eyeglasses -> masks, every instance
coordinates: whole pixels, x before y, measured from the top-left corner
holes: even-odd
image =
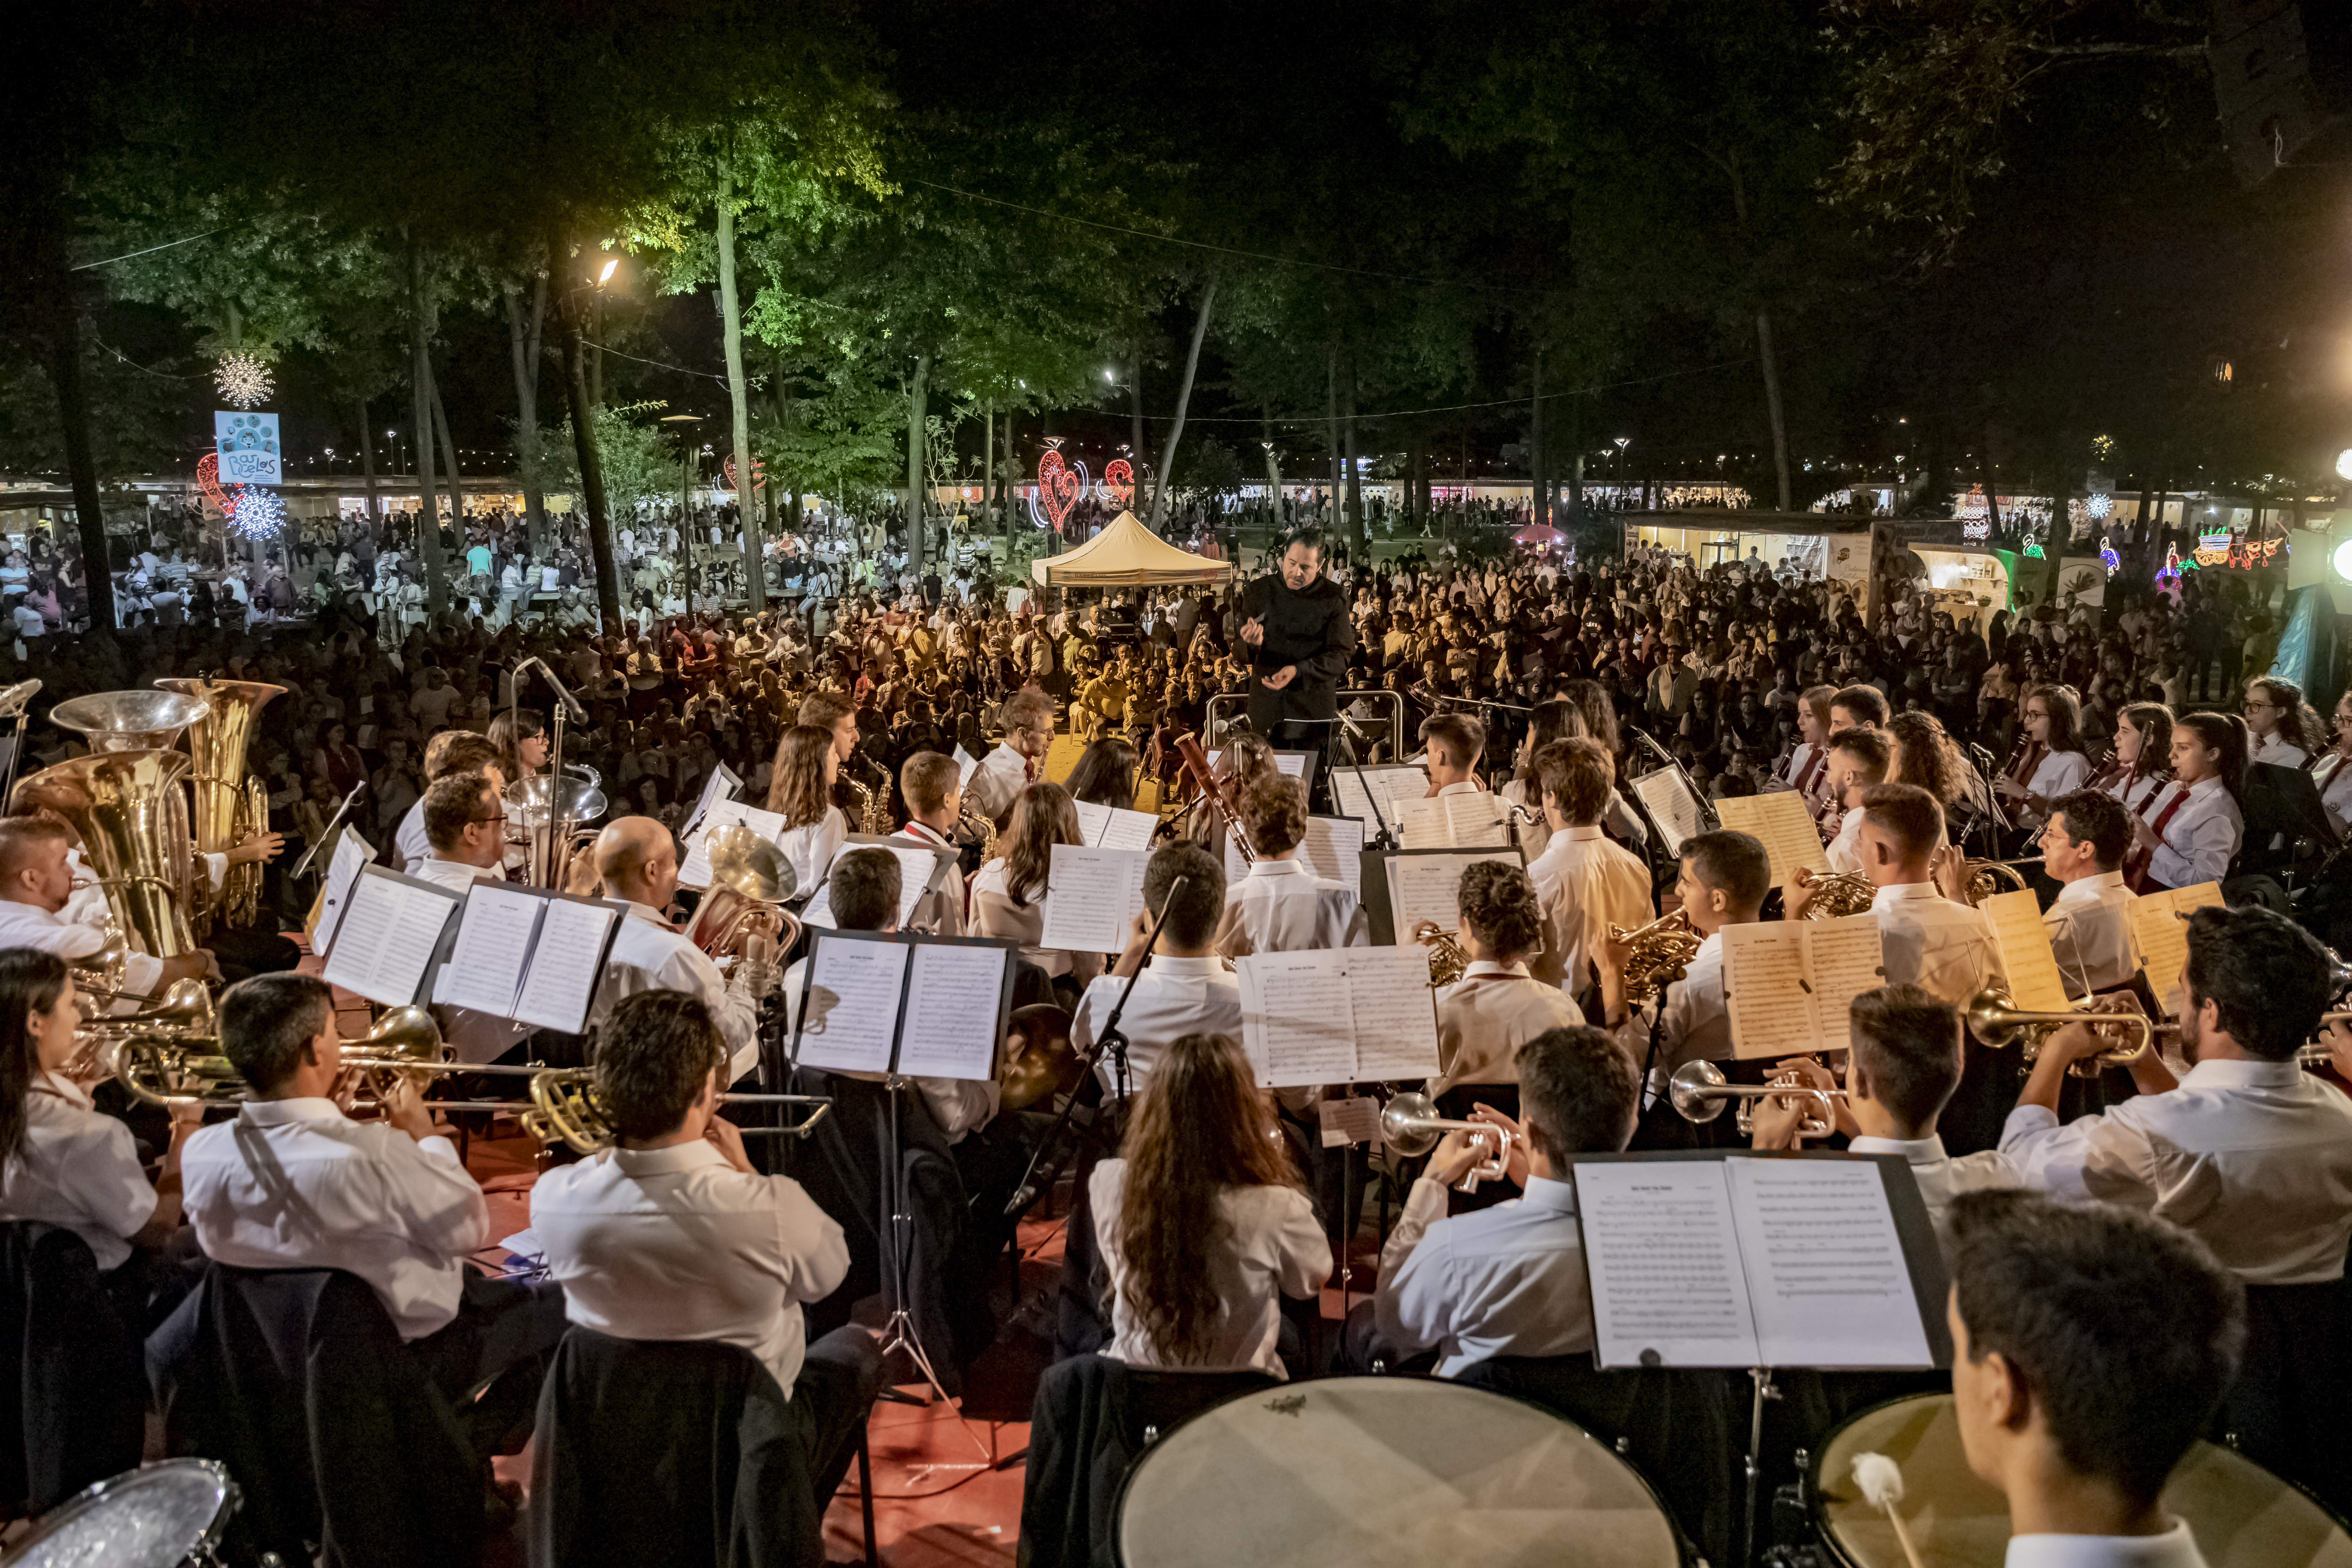
[[[2249,712],[2256,710],[2278,710],[2280,705],[2267,701],[2258,700],[2249,700],[2243,705]]]
[[[503,814],[494,816],[478,816],[467,819],[474,823],[498,823],[502,824],[508,821],[509,817]]]

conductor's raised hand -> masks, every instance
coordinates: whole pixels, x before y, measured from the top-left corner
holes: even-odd
[[[1296,666],[1286,665],[1272,674],[1262,679],[1262,684],[1269,689],[1277,690],[1285,689],[1296,677]]]
[[[1241,629],[1241,636],[1244,642],[1253,647],[1262,645],[1264,637],[1263,615],[1246,619]]]

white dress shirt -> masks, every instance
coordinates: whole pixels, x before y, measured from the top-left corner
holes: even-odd
[[[2151,1212],[2201,1237],[2222,1263],[2251,1284],[2314,1284],[2341,1278],[2352,1233],[2352,1098],[2293,1062],[2229,1060],[2200,1061],[2168,1093],[2137,1096],[2063,1125],[2044,1107],[2021,1104],[2008,1117],[2000,1147],[2031,1184],[2062,1200],[2116,1202]]]
[[[32,904],[0,899],[0,949],[20,947],[50,953],[69,963],[97,952],[107,944],[104,932],[95,925],[73,923]],[[123,990],[150,995],[157,991],[163,968],[160,960],[135,951],[129,953],[123,974]]]
[[[817,822],[786,829],[776,841],[797,878],[794,903],[803,902],[811,896],[832,866],[835,855],[847,841],[848,832],[845,819],[838,806],[828,806],[823,818]]]
[[[2347,765],[2342,752],[2332,752],[2324,755],[2312,771],[2312,777],[2330,822],[2339,835],[2352,833],[2352,765]]]
[[[1129,1273],[1118,1230],[1127,1161],[1112,1158],[1096,1166],[1088,1187],[1098,1247],[1111,1286],[1112,1342],[1103,1353],[1132,1366],[1181,1366],[1191,1371],[1260,1371],[1279,1379],[1287,1375],[1276,1352],[1280,1296],[1305,1298],[1314,1295],[1332,1270],[1332,1252],[1304,1191],[1286,1185],[1226,1186],[1217,1196],[1218,1229],[1208,1248],[1206,1273],[1222,1306],[1207,1351],[1197,1360],[1172,1363],[1156,1353],[1128,1296]]]
[[[1477,960],[1466,965],[1461,979],[1439,990],[1436,1000],[1441,1071],[1425,1088],[1433,1098],[1460,1084],[1517,1084],[1516,1057],[1527,1041],[1552,1028],[1582,1025],[1586,1018],[1580,1007],[1558,987],[1532,977],[1526,963]]]
[[[2090,765],[2088,757],[2080,751],[2051,751],[2043,754],[2026,784],[2029,793],[2050,803],[2081,788],[2089,776]],[[2029,809],[2025,814],[2032,821],[2043,820],[2047,813]]]
[[[1963,1193],[1997,1188],[2014,1188],[2024,1184],[2022,1176],[2000,1150],[1986,1150],[1954,1158],[1947,1153],[1939,1135],[1932,1134],[1921,1140],[1901,1140],[1862,1135],[1850,1140],[1849,1152],[1855,1154],[1899,1154],[1907,1162],[1939,1244],[1948,1254],[1948,1215],[1952,1203]]]
[[[2012,1536],[2007,1544],[2003,1568],[2208,1568],[2186,1521],[2176,1520],[2169,1531],[2152,1536],[2105,1536],[2041,1534]]]
[[[1722,938],[1719,932],[1704,938],[1681,980],[1668,983],[1647,1007],[1633,1009],[1614,1034],[1619,1045],[1635,1063],[1650,1060],[1652,1023],[1657,1021],[1657,1047],[1643,1103],[1664,1092],[1674,1069],[1694,1059],[1718,1061],[1733,1058],[1735,1052],[1730,1036],[1724,979]]]
[[[1449,1378],[1474,1363],[1500,1355],[1552,1356],[1591,1351],[1594,1343],[1591,1307],[1572,1182],[1530,1176],[1522,1197],[1448,1219],[1446,1188],[1425,1175],[1415,1182],[1382,1253],[1374,1313],[1381,1337],[1402,1351],[1437,1350],[1437,1375]]]
[[[1859,835],[1864,815],[1863,807],[1853,807],[1843,810],[1836,834],[1825,847],[1825,855],[1832,873],[1851,875],[1859,874],[1863,871],[1859,845]]]
[[[979,762],[964,786],[991,818],[1002,825],[1029,781],[1027,758],[1002,742]]]
[[[390,868],[402,871],[428,858],[432,852],[425,826],[424,803],[421,795],[403,817],[394,833]]]
[[[1946,899],[1931,882],[1879,887],[1870,910],[1877,919],[1883,935],[1884,977],[1886,984],[1917,984],[1942,1001],[1962,1009],[1987,981],[2001,974],[1989,921],[1978,909]]]
[[[100,1271],[111,1270],[127,1261],[132,1251],[129,1238],[152,1220],[159,1202],[138,1158],[134,1138],[122,1120],[94,1111],[88,1093],[77,1084],[43,1072],[26,1098],[26,1126],[24,1144],[0,1176],[0,1220],[44,1222],[75,1231],[89,1245]]]
[[[1530,958],[1530,971],[1538,979],[1559,984],[1573,996],[1590,988],[1589,974],[1611,924],[1635,928],[1653,920],[1649,872],[1639,859],[1607,839],[1599,825],[1568,826],[1552,835],[1542,856],[1527,868],[1544,918],[1545,953]]]
[[[704,1001],[730,1053],[728,1081],[731,1083],[755,1068],[758,1061],[757,1016],[752,1001],[731,991],[710,958],[651,908],[633,901],[616,931],[589,1016],[590,1028],[601,1027],[622,999],[646,990],[683,991]]]
[[[2151,808],[2157,797],[2168,788],[2168,781],[2154,774],[2136,775],[2125,773],[2107,784],[2103,791],[2122,804],[2129,811],[2145,819],[2152,817]]]
[[[941,936],[960,937],[965,934],[966,917],[964,884],[960,870],[951,869],[940,886],[925,891],[919,899],[907,924],[908,929]],[[960,846],[919,822],[908,822],[888,840],[894,844],[961,853]]]
[[[2250,762],[2299,769],[2310,755],[2307,752],[2286,742],[2279,731],[2273,731],[2270,735],[2257,739],[2250,737]]]
[[[477,881],[504,881],[502,867],[482,867],[439,858],[436,854],[429,854],[425,858],[410,864],[403,874],[464,896]]]
[[[2237,854],[2242,836],[2242,813],[2217,774],[2187,787],[2188,801],[2166,824],[2161,841],[2152,856],[2147,871],[2153,881],[2166,888],[2179,888],[2221,879]],[[2168,786],[2151,810],[2142,813],[2153,826],[2185,789],[2177,782]]]
[[[184,1208],[203,1252],[215,1262],[249,1268],[335,1268],[355,1274],[375,1289],[404,1342],[425,1337],[455,1320],[461,1297],[464,1258],[487,1245],[488,1226],[484,1196],[446,1138],[436,1135],[416,1142],[384,1121],[352,1121],[328,1099],[296,1099],[243,1103],[236,1120],[206,1126],[191,1135],[183,1149]]]
[[[1318,878],[1307,863],[1295,859],[1260,859],[1228,889],[1225,910],[1214,945],[1229,959],[1251,954],[1370,946],[1368,921],[1354,892],[1339,881]]]
[[[2050,936],[2057,966],[2070,999],[2127,984],[2142,967],[2142,953],[2132,925],[2131,909],[2135,900],[2120,870],[2097,874],[2063,884],[2052,906],[2042,914],[2043,924]]]
[[[551,1276],[564,1288],[567,1321],[616,1338],[644,1341],[707,1341],[740,1346],[757,1357],[789,1398],[804,1358],[803,1303],[822,1300],[845,1279],[850,1260],[842,1228],[791,1177],[740,1173],[709,1142],[699,1140],[648,1152],[614,1149],[540,1176],[530,1194],[530,1228],[541,1246]]]
[[[1119,1020],[1120,1032],[1127,1037],[1130,1091],[1139,1091],[1160,1054],[1177,1038],[1194,1033],[1223,1034],[1240,1043],[1243,1037],[1241,1000],[1237,975],[1220,958],[1158,954],[1136,978],[1134,990]],[[1107,973],[1094,980],[1082,995],[1071,1028],[1072,1046],[1082,1054],[1094,1047],[1128,983],[1122,978]],[[1107,1052],[1096,1069],[1106,1090],[1116,1089],[1116,1064]]]

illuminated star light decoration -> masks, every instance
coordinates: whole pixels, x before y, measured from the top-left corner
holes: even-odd
[[[266,542],[276,539],[285,528],[287,516],[283,503],[273,491],[252,487],[241,487],[234,493],[226,519],[229,529],[240,538],[254,542]]]
[[[223,356],[216,363],[215,376],[216,387],[222,397],[239,409],[249,409],[267,400],[271,395],[273,382],[268,366],[254,355],[239,352]]]

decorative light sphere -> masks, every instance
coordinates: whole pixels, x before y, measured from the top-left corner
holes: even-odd
[[[2352,539],[2348,539],[2336,546],[2331,557],[2333,568],[2339,579],[2352,584]]]
[[[268,542],[279,536],[285,527],[287,516],[282,501],[274,492],[252,487],[241,487],[235,494],[226,520],[229,529],[240,538],[256,542]]]
[[[2088,498],[2086,505],[2087,513],[2094,518],[2105,518],[2112,512],[2113,500],[2112,495],[2107,493],[2095,493]]]
[[[222,357],[216,363],[215,378],[216,387],[222,397],[239,409],[252,408],[269,397],[273,385],[271,373],[265,363],[250,353],[236,353]]]
[[[2335,465],[2336,471],[2340,478],[2352,481],[2352,447],[2347,447],[2337,454]]]

